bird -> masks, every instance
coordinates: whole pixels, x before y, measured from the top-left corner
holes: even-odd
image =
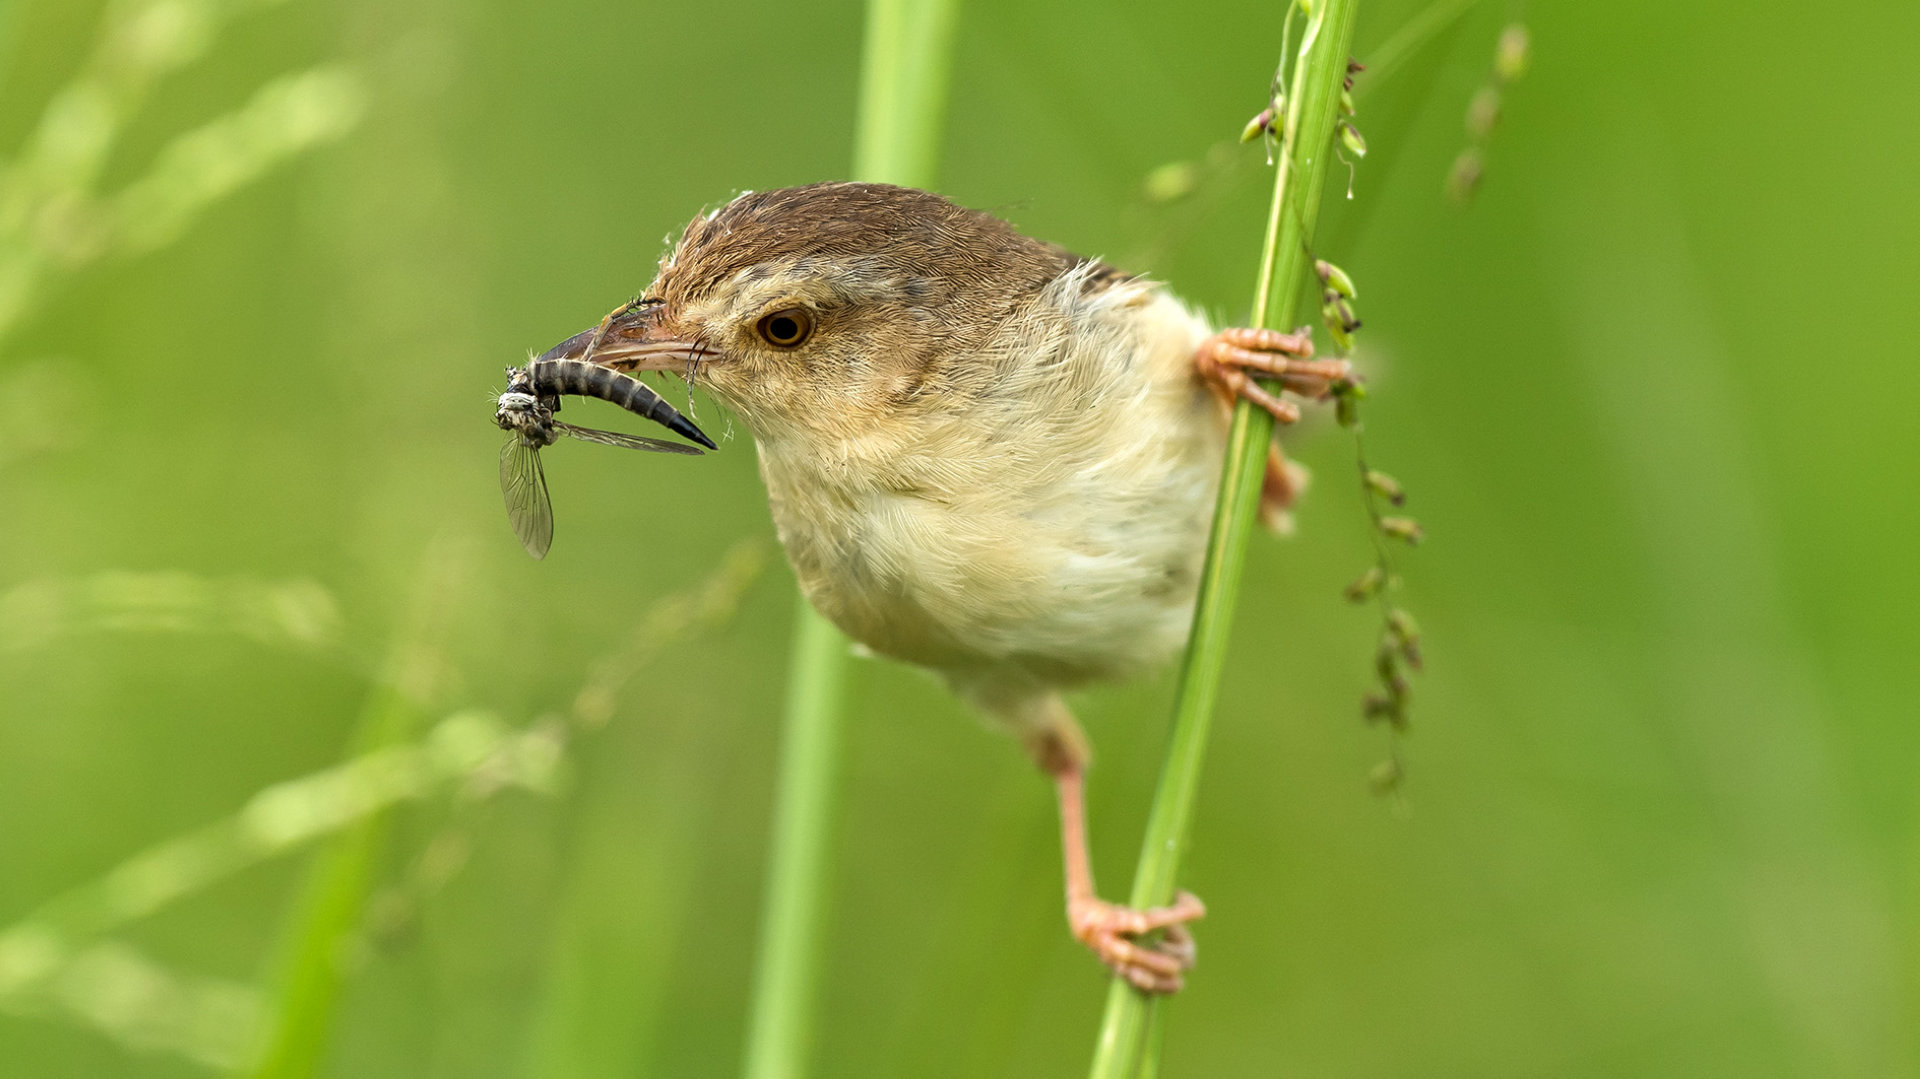
[[[875,183],[831,182],[742,194],[692,220],[638,296],[538,358],[587,360],[624,372],[670,372],[702,387],[750,429],[776,532],[805,597],[829,621],[872,652],[932,671],[994,727],[1015,736],[1057,789],[1069,930],[1109,968],[1145,993],[1177,992],[1196,955],[1189,926],[1206,908],[1185,891],[1164,907],[1133,909],[1098,897],[1087,848],[1084,789],[1091,748],[1062,695],[1081,686],[1130,678],[1165,662],[1185,646],[1235,400],[1244,398],[1288,424],[1302,415],[1294,398],[1325,401],[1350,374],[1345,360],[1314,358],[1310,332],[1214,327],[1161,283],[1027,236],[1002,219],[926,191]],[[1262,519],[1280,528],[1305,479],[1272,444],[1262,491]]]

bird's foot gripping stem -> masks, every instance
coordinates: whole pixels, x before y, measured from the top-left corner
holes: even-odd
[[[1337,359],[1314,360],[1311,333],[1305,327],[1291,334],[1268,329],[1234,328],[1221,331],[1203,341],[1193,355],[1194,372],[1228,404],[1242,397],[1272,415],[1278,423],[1290,424],[1300,420],[1299,406],[1261,385],[1256,376],[1263,376],[1279,382],[1284,390],[1318,401],[1330,396],[1334,384],[1351,376],[1349,362]]]
[[[1028,732],[1028,750],[1040,767],[1053,777],[1059,802],[1067,917],[1072,936],[1087,946],[1106,966],[1142,992],[1168,994],[1181,990],[1184,973],[1194,965],[1196,946],[1186,924],[1205,915],[1205,907],[1195,896],[1181,891],[1170,906],[1136,909],[1098,899],[1087,841],[1084,783],[1089,751],[1084,735],[1056,694],[1020,702],[1021,707],[1005,710],[1014,724]]]
[[[1205,915],[1204,905],[1190,893],[1180,892],[1171,906],[1142,909],[1125,907],[1090,896],[1075,897],[1068,901],[1068,918],[1073,934],[1107,966],[1142,992],[1168,994],[1181,990],[1184,972],[1193,966],[1196,954],[1193,938],[1185,924]],[[1141,939],[1156,932],[1163,934],[1157,940]]]
[[[1168,994],[1182,989],[1184,972],[1194,966],[1195,946],[1186,924],[1205,915],[1205,907],[1195,896],[1181,891],[1170,906],[1136,909],[1105,901],[1097,897],[1086,839],[1084,791],[1085,741],[1061,706],[1058,714],[1068,735],[1041,744],[1058,747],[1035,755],[1053,772],[1060,805],[1066,884],[1067,916],[1071,932],[1109,968],[1143,992]]]

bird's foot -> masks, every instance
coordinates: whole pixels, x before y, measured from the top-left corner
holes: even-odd
[[[1170,906],[1139,910],[1088,897],[1068,900],[1068,917],[1074,936],[1090,948],[1107,966],[1143,992],[1169,994],[1183,988],[1182,973],[1194,965],[1196,949],[1186,923],[1204,916],[1206,908],[1196,896],[1182,891]],[[1139,938],[1163,930],[1160,940],[1144,940]]]
[[[1330,396],[1334,384],[1351,376],[1350,365],[1344,360],[1314,360],[1310,330],[1303,328],[1290,334],[1268,329],[1234,328],[1221,331],[1203,341],[1193,355],[1194,372],[1228,403],[1242,397],[1274,416],[1277,422],[1290,424],[1301,418],[1298,406],[1262,386],[1255,376],[1264,376],[1278,381],[1283,389],[1317,401]]]

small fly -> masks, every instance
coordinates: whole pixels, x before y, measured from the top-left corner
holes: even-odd
[[[586,396],[607,400],[712,449],[718,449],[711,439],[643,382],[592,362],[569,360],[533,360],[524,368],[508,368],[509,387],[498,399],[495,423],[512,435],[500,454],[500,482],[512,528],[531,556],[542,560],[550,548],[553,534],[552,506],[538,452],[563,435],[595,443],[647,451],[699,455],[703,450],[676,442],[576,426],[554,419],[562,395]]]

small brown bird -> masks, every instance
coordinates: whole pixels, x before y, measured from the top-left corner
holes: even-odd
[[[1089,747],[1060,694],[1088,682],[1128,677],[1177,653],[1187,637],[1233,399],[1243,396],[1288,423],[1299,409],[1253,380],[1257,374],[1313,400],[1349,374],[1344,361],[1312,360],[1309,335],[1247,329],[1214,330],[1160,285],[1023,235],[1005,222],[922,191],[865,183],[827,183],[745,195],[693,221],[641,297],[540,358],[586,358],[621,371],[671,371],[703,385],[751,427],[778,534],[806,596],[835,625],[876,652],[930,669],[1022,744],[1058,786],[1070,930],[1108,965],[1144,991],[1177,991],[1194,952],[1185,924],[1205,911],[1189,893],[1165,908],[1133,910],[1097,898],[1085,840],[1083,781]],[[1275,447],[1269,459],[1262,507],[1271,524],[1283,518],[1300,482]]]

